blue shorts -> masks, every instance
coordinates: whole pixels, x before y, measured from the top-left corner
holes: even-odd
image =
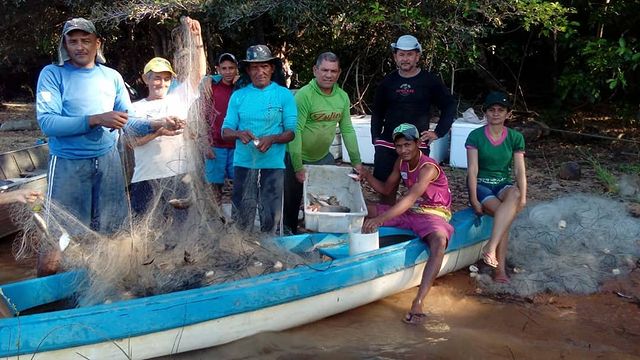
[[[234,149],[213,147],[211,149],[215,152],[216,158],[214,159],[205,159],[205,179],[207,183],[218,184],[224,184],[224,179],[233,179],[234,170],[233,169],[233,165]]]
[[[477,195],[478,201],[482,204],[487,200],[491,198],[499,198],[506,189],[514,185],[510,183],[492,184],[482,183],[477,183]]]

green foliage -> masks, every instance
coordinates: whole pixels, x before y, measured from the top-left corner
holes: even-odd
[[[618,193],[618,185],[616,177],[593,156],[589,155],[585,155],[586,159],[590,162],[594,169],[596,174],[596,178],[606,186],[607,192],[612,193]]]
[[[560,96],[564,99],[580,102],[584,101],[592,103],[603,100],[602,98],[635,93],[639,91],[637,70],[640,63],[640,45],[638,41],[638,31],[637,24],[640,19],[640,3],[636,1],[616,2],[609,7],[590,5],[585,10],[592,11],[592,17],[570,22],[568,30],[561,39],[561,46],[568,54],[564,68],[559,78],[558,89]]]
[[[71,17],[84,16],[94,20],[104,38],[110,65],[116,67],[130,83],[137,78],[141,66],[152,55],[171,57],[171,32],[181,15],[189,15],[201,21],[210,61],[222,50],[231,51],[241,57],[248,45],[259,42],[268,44],[276,54],[288,60],[294,73],[294,83],[301,85],[312,79],[311,67],[316,56],[323,51],[334,51],[341,57],[343,72],[341,84],[365,112],[380,78],[395,68],[389,45],[405,32],[416,35],[423,45],[422,65],[439,74],[455,90],[463,75],[474,81],[469,93],[474,97],[490,88],[502,88],[525,98],[530,90],[543,83],[546,100],[561,99],[565,104],[620,99],[629,103],[640,96],[640,45],[638,41],[640,34],[640,1],[613,1],[606,5],[585,0],[364,0],[360,1],[340,0],[327,1],[309,0],[94,0],[3,0],[0,27],[0,70],[5,74],[20,76],[14,82],[33,86],[37,72],[43,65],[55,58],[61,24]],[[32,31],[23,31],[24,24],[29,24]],[[538,65],[544,59],[546,68]]]
[[[578,41],[573,44],[577,51],[567,62],[567,67],[560,78],[560,93],[563,98],[569,97],[578,100],[586,100],[593,103],[601,99],[603,92],[608,91],[625,90],[628,86],[628,79],[637,69],[640,62],[640,48],[637,43],[637,39],[632,38],[627,41],[623,36],[616,41],[603,38]]]
[[[122,22],[129,22],[138,23],[146,19],[154,19],[161,23],[172,18],[176,18],[185,13],[198,11],[201,7],[203,2],[202,0],[149,0],[127,1],[120,0],[112,1],[66,0],[64,2],[74,11],[80,13],[87,12],[89,17],[103,28],[114,29]]]
[[[623,164],[619,165],[619,170],[623,173],[628,174],[632,174],[640,175],[640,163],[626,163],[628,164]]]
[[[542,36],[549,36],[553,34],[567,31],[569,24],[568,15],[577,12],[574,8],[564,6],[557,2],[552,2],[540,0],[533,0],[523,1],[515,1],[515,7],[520,17],[523,28],[527,31],[532,31],[537,29]]]

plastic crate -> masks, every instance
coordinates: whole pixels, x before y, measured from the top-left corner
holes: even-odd
[[[320,232],[340,233],[359,232],[363,224],[364,219],[367,214],[367,209],[360,184],[348,176],[351,172],[351,168],[328,165],[305,165],[306,173],[306,179],[303,186],[304,190],[304,204],[305,226],[308,230]],[[333,212],[309,211],[309,193],[318,196],[335,196],[341,205],[349,208],[351,212]]]

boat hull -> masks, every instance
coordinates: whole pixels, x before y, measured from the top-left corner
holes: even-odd
[[[341,258],[307,267],[301,267],[274,274],[196,289],[115,303],[0,320],[0,357],[9,359],[35,355],[39,359],[53,359],[86,358],[97,359],[128,358],[141,359],[173,354],[220,345],[264,331],[279,331],[315,321],[386,297],[417,285],[428,257],[428,249],[420,239],[410,240],[358,255]],[[477,261],[480,257],[482,246],[490,233],[490,221],[476,224],[473,217],[467,216],[464,227],[458,224],[458,234],[452,240],[443,262],[439,275],[457,270]],[[62,288],[71,281],[67,279],[45,289],[35,289],[31,284],[20,290],[20,284],[3,286],[4,295],[18,303],[33,301],[26,293],[51,294],[43,301],[52,302],[70,290]],[[284,238],[288,249],[307,248],[309,244],[318,244],[318,238],[296,236]],[[407,230],[386,229],[390,231],[407,235]]]
[[[0,154],[0,192],[11,191],[21,188],[27,188],[46,192],[47,183],[48,145],[42,144],[14,151],[6,152]],[[0,205],[0,238],[17,232],[20,229],[13,223],[11,213],[11,205]]]

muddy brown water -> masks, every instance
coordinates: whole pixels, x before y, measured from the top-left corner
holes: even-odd
[[[577,297],[566,297],[540,304],[501,302],[477,295],[474,283],[464,270],[438,279],[427,300],[430,319],[422,326],[409,326],[399,321],[415,296],[414,288],[368,305],[309,324],[285,331],[260,334],[218,347],[170,356],[163,359],[421,359],[640,359],[640,307],[623,301],[610,294],[601,294]],[[17,264],[11,255],[9,240],[0,238],[0,284],[35,276],[32,263]]]

